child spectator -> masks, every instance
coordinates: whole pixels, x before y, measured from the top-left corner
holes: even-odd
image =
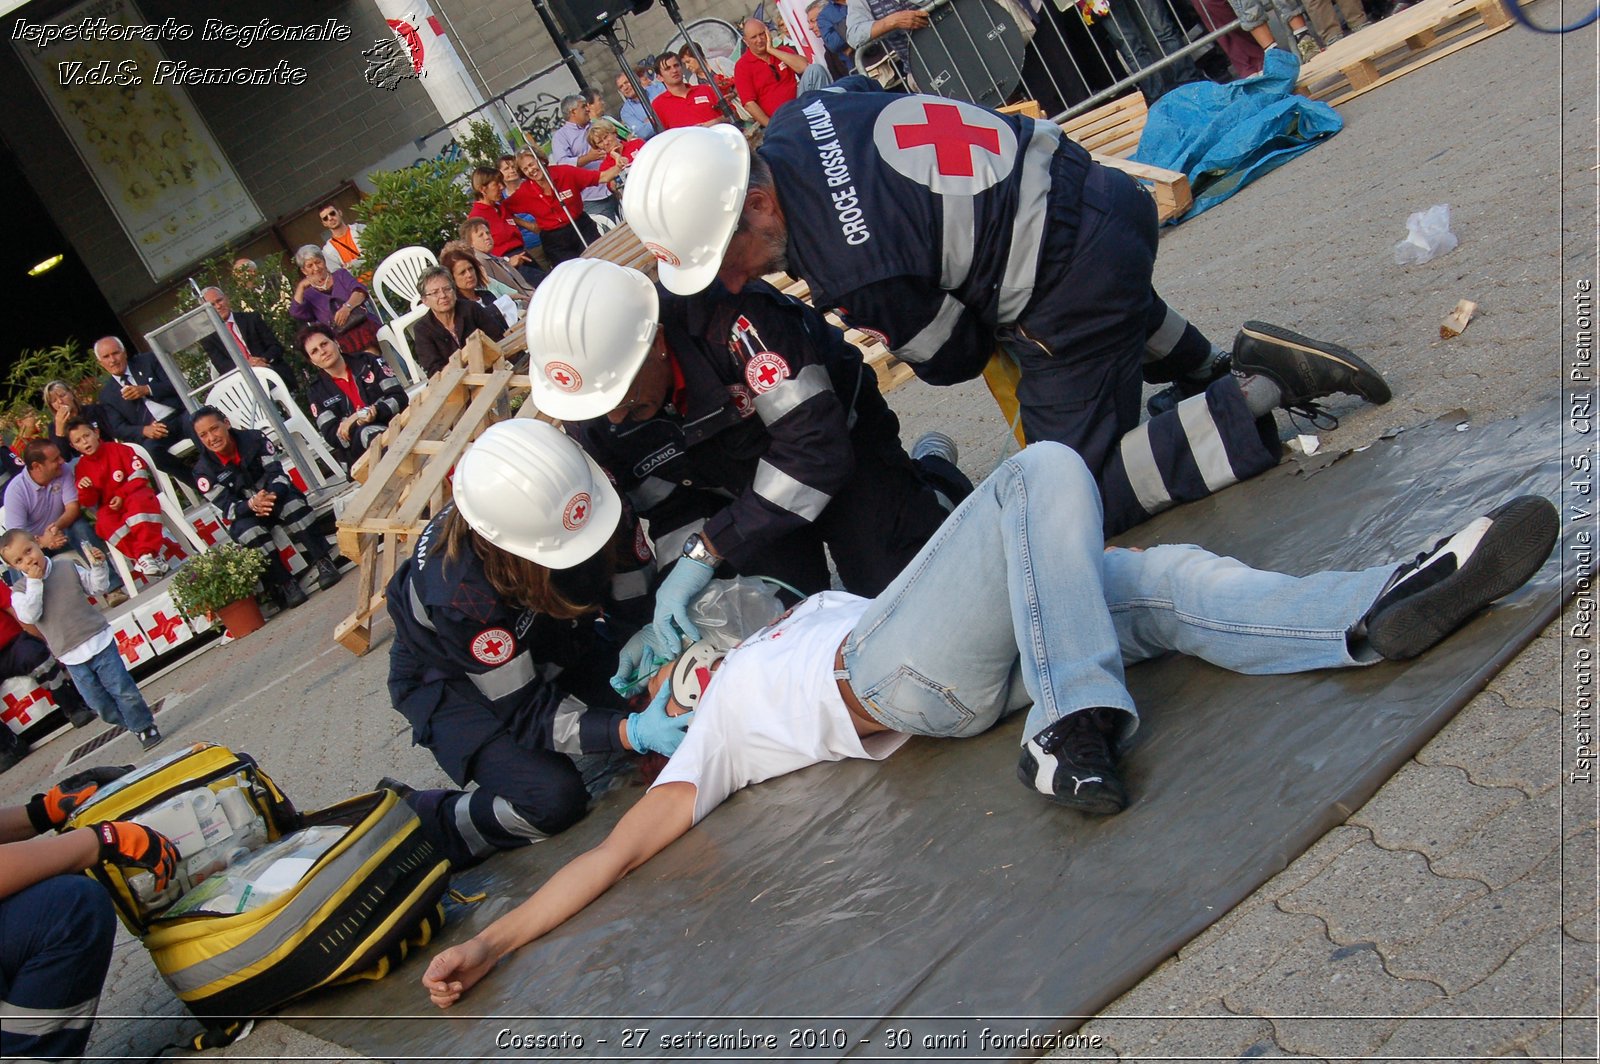
[[[160,577],[169,568],[160,555],[164,534],[161,521],[161,508],[150,468],[127,443],[103,440],[96,427],[83,418],[72,418],[66,424],[68,440],[80,456],[75,471],[79,501],[83,507],[97,507],[95,533],[134,562],[136,569],[147,577]]]
[[[56,659],[65,665],[84,701],[108,723],[119,724],[136,736],[144,750],[151,750],[162,741],[150,709],[121,659],[111,628],[83,594],[103,594],[109,585],[105,553],[90,545],[84,547],[91,568],[69,567],[45,555],[34,536],[23,529],[11,529],[0,537],[0,557],[26,577],[23,590],[12,598],[17,620],[37,627]]]

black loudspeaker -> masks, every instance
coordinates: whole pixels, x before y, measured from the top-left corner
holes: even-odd
[[[627,15],[642,13],[653,5],[654,0],[546,0],[568,44],[573,45],[598,38],[618,19]]]

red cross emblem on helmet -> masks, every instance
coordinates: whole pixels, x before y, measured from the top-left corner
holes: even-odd
[[[900,174],[941,194],[975,195],[1001,182],[1013,171],[1017,155],[1017,137],[1011,125],[1003,117],[966,102],[909,95],[884,106],[874,125],[874,144],[886,162]]]
[[[553,386],[559,390],[571,393],[581,389],[583,382],[581,375],[575,368],[566,363],[558,361],[552,361],[546,364],[544,372],[547,378]]]
[[[591,499],[588,493],[580,492],[570,499],[563,511],[563,526],[569,531],[576,531],[585,525],[590,516],[591,506]]]

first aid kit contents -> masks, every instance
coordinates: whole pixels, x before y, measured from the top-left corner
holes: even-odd
[[[296,886],[320,857],[335,845],[349,831],[347,827],[321,826],[295,832],[253,853],[241,850],[238,861],[227,863],[215,873],[200,881],[162,914],[165,919],[201,913],[230,915],[259,908]]]
[[[251,802],[249,781],[242,772],[211,786],[194,787],[167,798],[130,819],[163,834],[173,842],[181,858],[177,873],[164,891],[156,892],[154,880],[147,872],[129,876],[128,888],[147,909],[156,911],[179,898],[194,887],[263,846],[269,840],[266,821]]]

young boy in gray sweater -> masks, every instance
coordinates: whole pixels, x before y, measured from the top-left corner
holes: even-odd
[[[54,656],[64,665],[85,702],[106,722],[124,726],[147,751],[163,741],[147,704],[123,663],[111,629],[99,611],[87,601],[86,594],[104,594],[110,582],[104,553],[92,546],[85,547],[90,567],[86,569],[46,556],[34,537],[24,529],[11,529],[0,538],[0,558],[25,575],[25,586],[13,596],[13,607],[20,621],[37,626]]]

